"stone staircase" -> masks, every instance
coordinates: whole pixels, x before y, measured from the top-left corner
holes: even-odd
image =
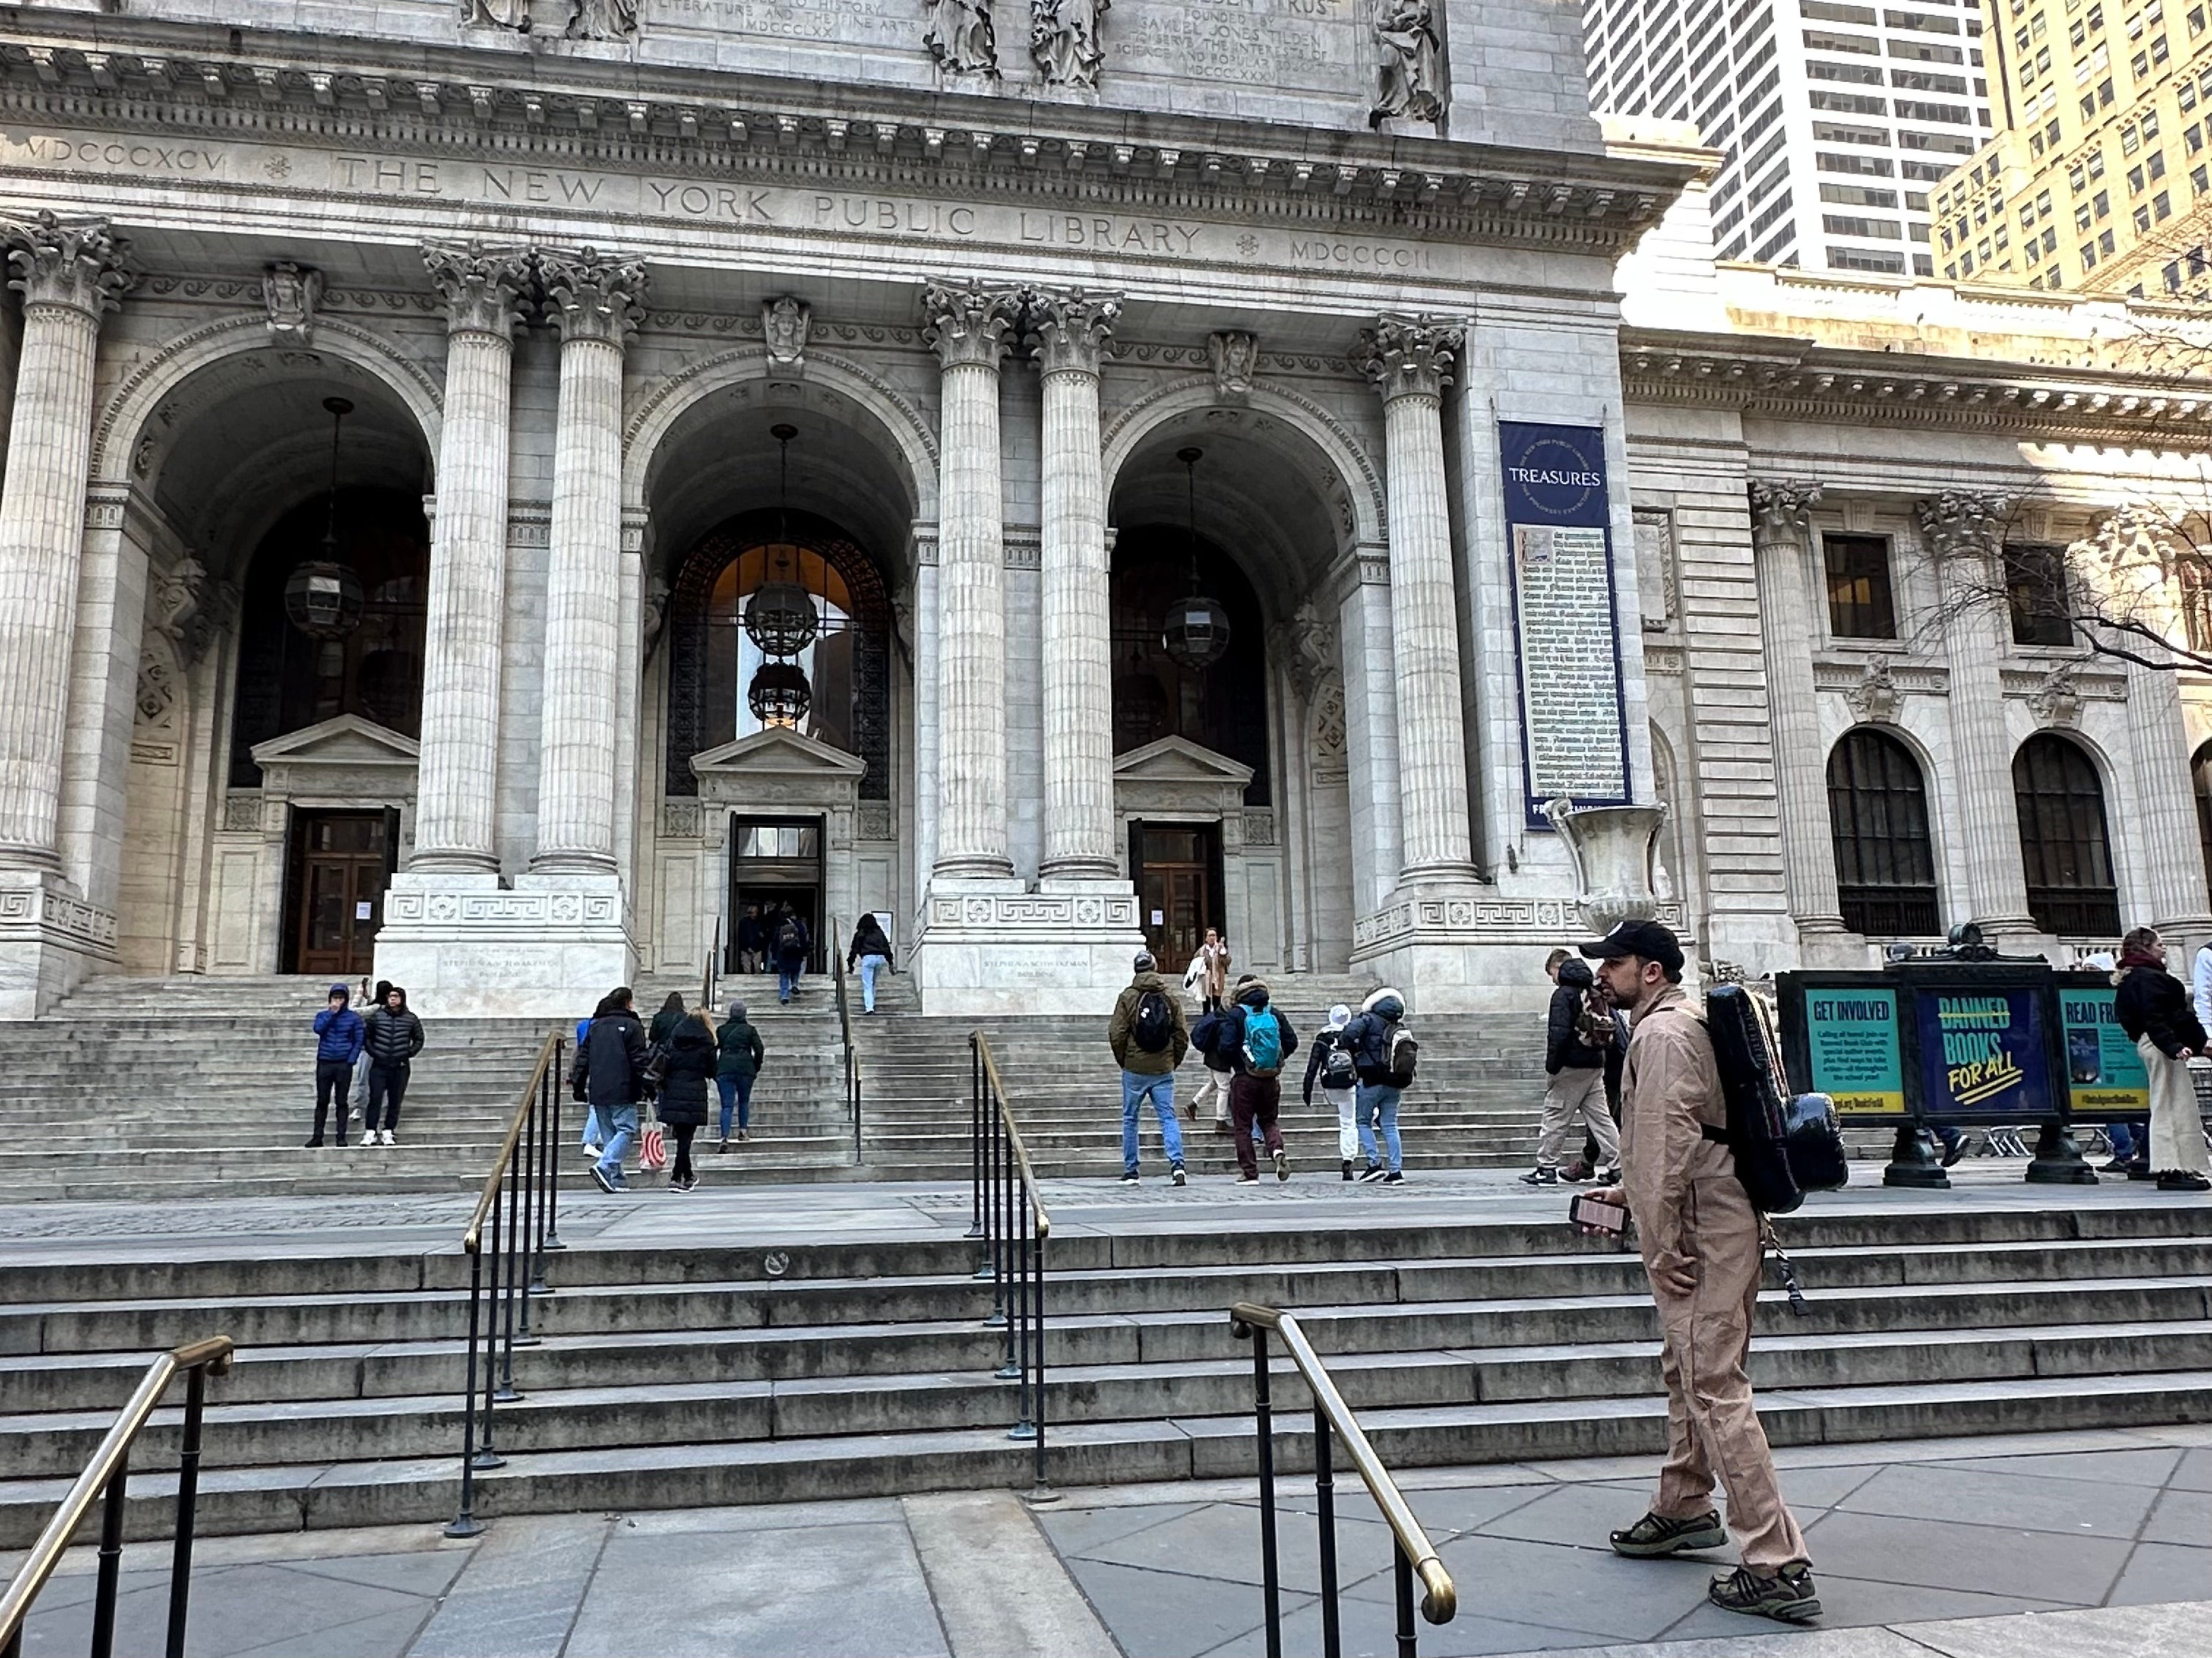
[[[1065,1485],[1248,1474],[1253,1465],[1248,1350],[1231,1339],[1224,1309],[1243,1298],[1295,1309],[1384,1457],[1395,1467],[1658,1451],[1665,1434],[1652,1311],[1636,1260],[1534,1220],[1274,1215],[1251,1203],[1160,1206],[1054,1234],[1049,1272],[1051,1479]],[[501,1467],[479,1477],[479,1514],[660,1508],[1027,1485],[1029,1448],[1006,1436],[1016,1411],[974,1245],[940,1228],[923,1236],[775,1232],[755,1206],[744,1248],[684,1241],[732,1235],[714,1223],[640,1247],[575,1246],[551,1262],[555,1293],[533,1303],[544,1342],[514,1354],[520,1400],[497,1413]],[[28,1541],[156,1349],[219,1330],[241,1343],[235,1370],[212,1389],[199,1524],[214,1533],[447,1520],[457,1506],[465,1266],[458,1254],[232,1249],[224,1260],[157,1260],[88,1244],[59,1265],[28,1260],[0,1277],[0,1548]],[[2055,1190],[2042,1207],[1883,1205],[1842,1194],[1781,1224],[1810,1301],[1800,1319],[1772,1292],[1762,1302],[1753,1370],[1778,1442],[1838,1442],[2212,1420],[2212,1210],[2185,1201],[2123,1203]],[[155,1536],[168,1524],[179,1412],[167,1409],[143,1440],[131,1489],[134,1532]],[[1275,1399],[1285,1466],[1302,1460],[1301,1388],[1286,1376]]]

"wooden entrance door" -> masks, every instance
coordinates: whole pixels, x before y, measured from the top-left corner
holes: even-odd
[[[383,811],[338,812],[302,812],[295,828],[295,865],[291,932],[295,971],[342,979],[358,977],[371,971],[391,850],[388,817]]]
[[[1211,826],[1162,826],[1138,824],[1133,837],[1142,931],[1163,975],[1178,979],[1202,944],[1207,926],[1219,926],[1216,830]]]

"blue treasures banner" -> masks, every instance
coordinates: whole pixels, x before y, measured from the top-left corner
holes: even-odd
[[[1504,422],[1499,423],[1505,512],[1510,542],[1520,686],[1526,811],[1531,827],[1548,827],[1542,805],[1562,796],[1584,805],[1626,804],[1632,797],[1613,579],[1604,434],[1602,428]]]

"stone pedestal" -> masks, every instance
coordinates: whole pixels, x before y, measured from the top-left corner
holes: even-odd
[[[486,872],[422,871],[397,878],[385,897],[385,924],[376,950],[376,974],[407,987],[411,1007],[427,1017],[537,1017],[570,1022],[588,1013],[601,996],[632,978],[635,957],[620,883],[611,873],[550,872],[520,874],[510,889]]]
[[[116,918],[85,902],[65,879],[54,872],[0,867],[0,1020],[31,1019],[39,1016],[92,974],[114,968]]]
[[[1029,892],[1016,879],[983,880],[933,881],[909,963],[927,1013],[961,1017],[1040,1013],[1105,1016],[1131,978],[1134,955],[1145,946],[1134,896],[1126,879],[1054,879]]]

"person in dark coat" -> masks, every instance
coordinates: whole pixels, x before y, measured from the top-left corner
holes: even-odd
[[[657,1048],[665,1043],[677,1026],[686,1016],[686,1009],[680,993],[672,991],[653,1018],[647,1034],[648,1047]]]
[[[1206,1017],[1192,1034],[1192,1042],[1203,1052],[1228,1058],[1231,1066],[1229,1096],[1232,1139],[1239,1163],[1241,1184],[1256,1182],[1258,1176],[1252,1132],[1257,1124],[1279,1181],[1289,1179],[1287,1155],[1279,1127],[1280,1072],[1297,1047],[1297,1038],[1286,1015],[1270,1007],[1269,989],[1261,980],[1248,975],[1238,981],[1233,997],[1221,1012]],[[1254,1069],[1248,1050],[1251,1025],[1262,1018],[1272,1018],[1278,1027],[1279,1048],[1277,1066],[1264,1073]]]
[[[857,963],[860,978],[865,1013],[872,1014],[875,1011],[877,975],[891,970],[891,947],[874,913],[864,914],[854,932],[847,961],[848,971]]]
[[[324,1146],[328,1114],[333,1101],[339,1106],[338,1138],[343,1142],[346,1127],[346,1102],[356,1063],[364,1049],[365,1030],[363,1017],[350,1007],[350,988],[342,982],[329,987],[326,1007],[316,1015],[313,1023],[317,1038],[315,1111],[312,1137],[306,1144],[310,1149]]]
[[[1595,979],[1587,962],[1569,956],[1552,970],[1555,984],[1548,1011],[1546,1070],[1549,1079],[1545,1091],[1535,1167],[1522,1179],[1530,1185],[1554,1185],[1559,1178],[1559,1161],[1571,1127],[1579,1115],[1607,1163],[1600,1181],[1611,1184],[1620,1157],[1618,1133],[1605,1094],[1606,1069],[1616,1031],[1609,1004],[1597,1016],[1603,996],[1593,997]],[[1607,1040],[1596,1045],[1588,1039],[1590,1024]]]
[[[738,923],[736,941],[738,958],[738,973],[751,974],[763,970],[764,932],[758,906],[748,904]]]
[[[576,1056],[579,1089],[607,1138],[602,1154],[592,1166],[592,1179],[606,1192],[624,1190],[622,1159],[638,1133],[639,1106],[647,1091],[645,1075],[649,1053],[644,1029],[634,1012],[632,991],[622,986],[602,1000],[592,1020],[590,1034]]]
[[[412,1058],[422,1050],[425,1036],[419,1019],[407,1008],[404,989],[396,985],[390,986],[381,1003],[364,1020],[364,1048],[370,1062],[362,1146],[379,1143],[387,1146],[396,1144],[395,1133],[402,1102],[409,1080]]]
[[[809,956],[811,943],[807,928],[796,913],[786,908],[775,923],[772,949],[779,975],[779,1003],[787,1005],[798,989]]]
[[[716,1035],[701,1015],[688,1014],[675,1025],[666,1040],[665,1064],[656,1097],[656,1113],[675,1143],[669,1188],[677,1193],[689,1193],[698,1183],[690,1155],[694,1136],[708,1120],[708,1079],[716,1074],[719,1056]]]
[[[733,1108],[738,1140],[749,1139],[750,1101],[755,1079],[764,1060],[764,1047],[755,1027],[747,1019],[745,1005],[733,1001],[729,1005],[727,1020],[717,1029],[718,1060],[715,1077],[720,1102],[718,1151],[726,1151],[732,1132]]]
[[[2125,935],[2118,963],[2114,1014],[2126,1035],[2135,1040],[2148,1075],[2150,1105],[2150,1164],[2160,1190],[2199,1192],[2212,1189],[2212,1162],[2187,1060],[2212,1045],[2192,1005],[2187,987],[2166,970],[2163,943],[2154,928],[2138,927]]]

